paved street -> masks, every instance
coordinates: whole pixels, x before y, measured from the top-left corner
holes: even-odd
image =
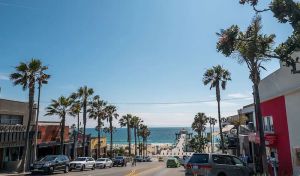
[[[78,171],[73,171],[66,174],[62,172],[58,172],[53,175],[58,176],[62,175],[75,176],[182,176],[184,175],[184,171],[183,167],[175,168],[166,168],[165,163],[154,161],[156,162],[142,163],[137,163],[137,166],[133,167],[129,164],[125,167],[117,167],[102,169],[90,170],[82,171],[84,172]],[[39,174],[35,174],[36,176]]]

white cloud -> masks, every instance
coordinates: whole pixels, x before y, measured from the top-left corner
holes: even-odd
[[[227,97],[234,98],[246,98],[250,96],[249,94],[241,93],[232,93],[227,95],[229,96]]]
[[[2,73],[0,73],[0,80],[9,80],[9,78],[8,74]]]

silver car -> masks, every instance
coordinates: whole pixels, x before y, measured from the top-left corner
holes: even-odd
[[[201,176],[248,176],[252,175],[252,170],[248,167],[240,159],[235,156],[222,154],[214,154],[208,153],[210,154],[200,153],[194,153],[186,164],[185,169],[185,175],[188,176],[196,176],[194,175]]]

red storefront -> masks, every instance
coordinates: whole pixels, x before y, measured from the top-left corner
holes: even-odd
[[[270,156],[273,151],[278,162],[278,175],[283,176],[288,175],[292,175],[292,163],[290,147],[289,134],[287,119],[286,107],[285,103],[285,99],[284,95],[279,97],[275,98],[261,103],[262,116],[264,117],[265,135],[266,143],[268,147],[267,150],[267,154]]]

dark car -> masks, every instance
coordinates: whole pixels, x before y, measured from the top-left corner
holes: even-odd
[[[114,158],[113,162],[113,166],[120,166],[124,167],[125,166],[126,167],[127,166],[127,162],[125,157],[123,156],[118,156]]]
[[[143,157],[141,156],[136,156],[135,159],[136,162],[143,162]]]
[[[220,154],[216,154],[208,153],[210,154],[200,153],[194,153],[189,160],[186,165],[185,170],[185,175],[188,176],[200,175],[213,176],[249,176],[253,174],[252,170],[243,163],[240,159],[235,156],[231,155]]]
[[[151,157],[147,156],[145,157],[144,158],[144,162],[152,162]]]
[[[41,172],[49,174],[51,174],[55,171],[64,171],[65,173],[69,172],[69,162],[70,162],[68,157],[64,155],[48,155],[38,161],[36,161],[32,164],[30,166],[30,170],[32,173]]]

